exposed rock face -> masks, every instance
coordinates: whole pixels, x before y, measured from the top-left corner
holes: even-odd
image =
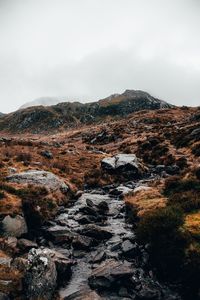
[[[138,178],[144,173],[145,169],[141,162],[138,159],[135,154],[118,154],[118,155],[111,157],[104,158],[101,162],[101,165],[104,170],[111,173],[116,172],[126,176]]]
[[[3,219],[2,223],[3,233],[5,236],[19,237],[24,234],[28,232],[27,227],[25,219],[22,216],[18,215],[14,217],[8,215]]]
[[[14,182],[22,184],[28,184],[44,186],[50,189],[51,190],[58,190],[58,189],[65,192],[69,189],[65,182],[55,175],[53,173],[41,170],[40,171],[36,170],[32,170],[24,172],[15,174],[14,174],[7,177],[7,181]]]
[[[24,286],[25,284],[24,290],[26,293],[26,297],[31,300],[44,299],[51,300],[56,287],[57,274],[55,262],[53,260],[46,252],[40,249],[33,249],[29,251],[28,260],[28,265],[29,263],[28,269],[25,275],[24,282]]]

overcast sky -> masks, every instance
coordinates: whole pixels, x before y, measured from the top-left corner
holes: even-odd
[[[0,0],[0,111],[5,112],[13,111],[23,104],[36,98],[47,96],[64,96],[89,101],[105,97],[113,93],[120,93],[127,89],[139,89],[144,90],[159,98],[178,105],[200,105],[200,0]]]

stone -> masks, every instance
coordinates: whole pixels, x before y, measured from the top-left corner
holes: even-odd
[[[51,300],[56,288],[57,282],[57,274],[56,267],[55,263],[51,257],[41,249],[31,249],[28,255],[28,267],[24,277],[24,291],[28,299],[33,300],[38,299],[42,299]]]
[[[2,224],[3,234],[6,236],[19,237],[28,232],[26,221],[24,217],[19,215],[14,216],[16,217],[10,217],[12,216],[8,215],[2,220]]]
[[[50,257],[53,261],[55,263],[58,277],[58,279],[62,279],[63,276],[65,276],[65,280],[70,278],[71,274],[71,267],[73,266],[74,262],[73,260],[64,255],[58,251],[53,249],[46,248],[42,250],[42,252]]]
[[[109,229],[104,227],[98,226],[94,224],[87,224],[89,225],[85,225],[83,229],[81,230],[81,234],[84,235],[94,238],[97,240],[106,240],[111,238],[113,234],[109,231]]]
[[[10,297],[7,295],[1,292],[0,293],[0,300],[10,300]]]
[[[17,173],[6,177],[7,181],[22,184],[29,184],[43,186],[49,188],[49,189],[54,191],[59,189],[63,191],[65,190],[65,192],[69,190],[69,188],[65,182],[57,176],[50,172],[45,171],[41,170],[30,170],[21,173]]]
[[[51,159],[53,159],[53,155],[50,151],[46,150],[45,150],[41,152],[41,155],[46,158]]]
[[[17,245],[20,249],[20,250],[24,251],[28,251],[32,248],[36,248],[38,247],[37,243],[34,242],[27,239],[20,239],[17,241]]]
[[[96,252],[92,254],[92,257],[90,261],[93,263],[99,263],[105,259],[106,258],[106,254],[105,251],[96,251]]]
[[[104,289],[110,289],[114,287],[115,287],[116,283],[120,283],[122,285],[115,288],[121,288],[124,282],[125,284],[129,278],[130,280],[133,274],[133,270],[131,264],[127,262],[123,262],[117,261],[111,259],[105,261],[92,271],[92,272],[88,279],[89,284],[91,288],[99,290]]]
[[[102,300],[105,298],[100,297],[96,292],[89,289],[85,289],[87,288],[83,289],[79,291],[75,292],[68,296],[64,297],[64,300]]]
[[[127,257],[134,258],[134,257],[138,252],[138,246],[135,242],[134,244],[129,240],[125,240],[122,244],[121,248],[122,246],[123,255]]]
[[[111,172],[115,171],[119,173],[133,178],[133,177],[138,178],[147,170],[138,159],[135,154],[119,154],[117,155],[112,157],[108,157],[104,158],[101,162],[101,165],[102,169],[109,172],[110,170]]]
[[[90,249],[91,245],[92,247],[93,242],[92,238],[84,236],[78,235],[74,237],[72,243],[73,248],[77,250],[86,250]]]

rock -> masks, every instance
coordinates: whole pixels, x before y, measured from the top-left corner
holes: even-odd
[[[79,199],[77,204],[80,204],[82,206],[87,206],[91,208],[94,208],[108,210],[108,202],[110,201],[110,197],[108,195],[94,194],[87,193],[83,193]]]
[[[138,159],[135,154],[118,154],[118,155],[111,157],[104,158],[101,162],[102,169],[109,172],[110,170],[113,174],[113,171],[117,172],[126,176],[127,177],[138,178],[144,173],[145,169],[141,162]]]
[[[38,247],[37,243],[34,242],[26,239],[20,239],[17,241],[17,245],[20,249],[20,250],[24,251],[28,251],[32,248],[36,248]]]
[[[101,297],[94,291],[89,290],[91,289],[85,289],[81,290],[77,292],[73,293],[70,295],[66,297],[64,297],[64,300],[101,300],[105,299]]]
[[[14,217],[12,217],[9,215],[7,215],[2,221],[2,226],[3,232],[5,236],[19,237],[22,235],[27,233],[28,231],[26,222],[23,216],[18,215]]]
[[[133,192],[136,193],[142,191],[146,191],[151,190],[151,187],[146,186],[142,185],[137,187],[136,187]]]
[[[40,249],[31,249],[28,255],[28,267],[24,279],[24,292],[26,293],[26,297],[31,300],[42,299],[51,300],[56,287],[57,275],[56,267],[55,263],[51,257]]]
[[[45,233],[49,239],[50,239],[54,242],[53,243],[61,244],[59,243],[71,243],[74,237],[74,233],[69,229],[70,228],[66,226],[62,226],[56,225],[49,228],[45,229]]]
[[[78,235],[74,237],[72,243],[73,248],[77,250],[86,250],[90,249],[91,245],[92,247],[93,242],[92,238],[79,235]]]
[[[7,296],[9,295],[3,294],[5,293],[0,292],[0,300],[9,300],[11,299]]]
[[[180,169],[175,163],[174,165],[168,166],[166,166],[166,170],[167,174],[172,175],[174,175],[179,174],[180,170]]]
[[[116,188],[111,190],[109,193],[109,194],[119,196],[123,196],[132,192],[132,189],[128,187],[121,185],[117,187]]]
[[[13,167],[9,167],[8,170],[10,175],[13,174],[15,174],[17,171],[17,169]]]
[[[43,253],[49,256],[50,256],[54,263],[55,263],[58,276],[58,279],[62,279],[64,275],[64,278],[65,280],[70,278],[71,274],[71,268],[74,263],[74,261],[61,253],[58,251],[52,249],[46,248],[42,250]]]
[[[157,288],[159,287],[154,287],[150,285],[144,284],[143,283],[142,288],[139,292],[137,296],[138,296],[138,299],[143,300],[154,299],[152,300],[161,299],[161,291]]]
[[[85,225],[83,229],[81,230],[81,234],[84,235],[94,238],[97,240],[106,240],[111,238],[113,234],[107,228],[95,225],[96,224],[87,224],[89,225]]]
[[[89,284],[92,288],[97,289],[103,289],[107,288],[108,289],[112,288],[116,286],[116,288],[121,288],[125,282],[126,283],[128,279],[130,279],[133,274],[133,270],[132,269],[131,264],[130,264],[126,262],[121,262],[113,260],[106,260],[98,267],[93,270],[92,274],[88,277]],[[121,285],[117,286],[116,285],[117,283]]]
[[[68,192],[69,188],[65,182],[57,176],[50,172],[45,171],[41,170],[40,171],[36,170],[30,170],[25,172],[14,174],[9,176],[8,175],[6,179],[11,182],[15,182],[21,184],[28,184],[44,186],[48,188],[53,191],[58,189],[66,192],[67,190]]]
[[[134,244],[129,240],[125,240],[122,244],[121,248],[122,246],[123,255],[127,257],[134,258],[134,257],[138,252],[138,246],[135,242]]]
[[[106,254],[105,251],[96,251],[96,252],[92,254],[92,257],[90,261],[93,263],[99,263],[106,258]]]
[[[46,150],[45,150],[41,152],[41,155],[46,158],[51,159],[53,159],[53,155],[50,151]]]

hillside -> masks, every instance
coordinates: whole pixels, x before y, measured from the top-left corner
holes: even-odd
[[[134,112],[142,110],[152,110],[172,107],[171,105],[163,101],[153,97],[147,93],[142,91],[126,90],[125,93],[112,95],[109,97],[96,102],[83,104],[78,102],[72,102],[74,103],[67,102],[61,103],[54,106],[50,106],[46,107],[42,106],[31,107],[19,110],[6,116],[0,120],[0,131],[21,132],[26,132],[39,133],[47,131],[52,131],[61,130],[73,127],[74,128],[82,124],[90,124],[126,116]]]
[[[0,145],[0,222],[1,226],[0,249],[0,293],[19,299],[27,298],[56,299],[139,299],[178,300],[199,299],[200,253],[199,249],[200,223],[200,151],[200,109],[183,107],[140,111],[120,119],[87,125],[50,135],[40,134],[1,134]],[[119,96],[114,95],[111,100],[117,102]],[[101,99],[101,105],[107,106],[107,101]]]

